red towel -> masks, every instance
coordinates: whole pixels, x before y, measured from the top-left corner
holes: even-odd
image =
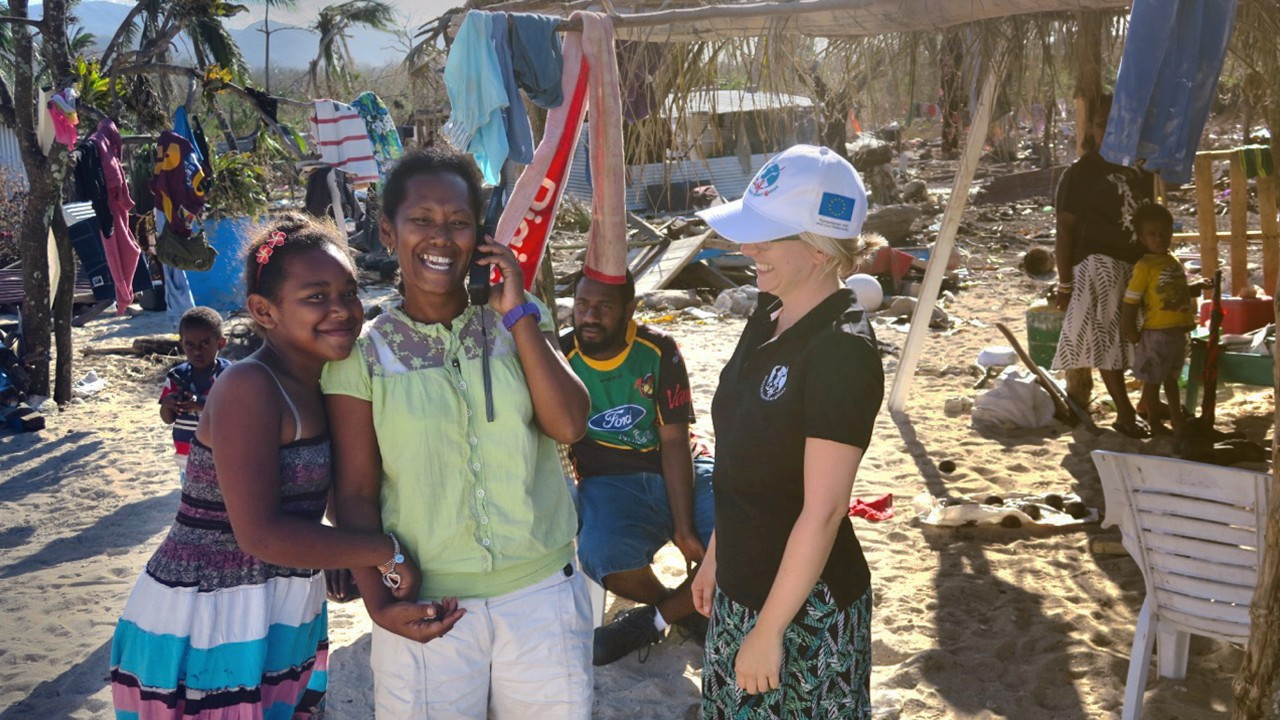
[[[566,95],[561,105],[548,111],[543,137],[535,150],[532,163],[523,170],[515,185],[495,232],[495,242],[510,246],[520,263],[526,291],[532,287],[551,232],[578,140],[586,104],[588,75],[582,56],[580,34],[570,33],[564,42],[562,84]]]
[[[564,42],[562,84],[567,95],[562,105],[549,111],[543,136],[535,151],[532,163],[524,169],[515,186],[495,233],[495,241],[511,247],[521,265],[526,289],[532,288],[557,212],[577,144],[586,107],[591,105],[591,166],[593,181],[592,221],[584,272],[605,282],[622,282],[626,268],[625,188],[619,91],[611,20],[605,15],[579,12],[570,17],[582,16],[584,33],[568,33]]]
[[[848,513],[850,517],[861,517],[873,522],[878,522],[890,519],[894,516],[893,503],[893,496],[891,493],[875,499],[867,501],[860,499],[855,499],[851,504]]]

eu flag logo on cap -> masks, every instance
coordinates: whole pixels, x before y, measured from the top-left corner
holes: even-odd
[[[846,221],[852,220],[856,200],[854,198],[832,193],[823,193],[818,212],[819,216]]]

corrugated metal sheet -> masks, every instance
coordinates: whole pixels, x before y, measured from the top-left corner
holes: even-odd
[[[677,200],[676,205],[678,209],[687,186],[713,185],[723,198],[738,198],[749,182],[773,153],[751,155],[746,168],[735,154],[705,159],[697,158],[642,165],[629,165],[626,169],[626,208],[631,211],[660,210],[661,200],[652,203],[647,190],[650,186],[664,186],[671,189],[655,190],[660,199],[669,194]],[[802,96],[777,93],[720,90],[697,92],[684,99],[687,113],[695,115],[723,115],[731,113],[813,107],[812,99]],[[578,200],[589,201],[593,194],[588,159],[587,144],[589,123],[584,122],[564,192]],[[787,145],[799,140],[810,141],[802,138],[788,138]]]
[[[666,164],[660,163],[628,166],[626,172],[627,186],[625,196],[627,210],[634,211],[652,210],[646,191],[647,186],[662,184],[681,185],[685,183],[714,185],[721,196],[730,199],[739,197],[755,174],[773,154],[755,154],[750,157],[749,167],[745,170],[737,157],[727,156],[707,159],[675,161]],[[572,164],[566,187],[566,194],[584,202],[589,202],[592,196],[592,187],[589,175],[589,165],[584,132]]]
[[[5,125],[0,125],[0,171],[17,180],[25,190],[26,184],[26,173],[22,159],[17,136],[11,128]]]
[[[815,105],[809,97],[780,93],[731,90],[693,92],[682,101],[687,113],[718,114],[764,110],[773,110],[792,107],[799,108],[810,108]]]

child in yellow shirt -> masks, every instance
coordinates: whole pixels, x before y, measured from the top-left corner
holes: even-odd
[[[1126,341],[1136,344],[1132,373],[1143,382],[1141,406],[1145,406],[1147,420],[1153,432],[1169,432],[1160,423],[1158,414],[1160,387],[1164,387],[1174,434],[1180,434],[1183,427],[1179,385],[1179,378],[1187,353],[1189,332],[1195,325],[1192,297],[1183,266],[1170,251],[1173,232],[1173,217],[1163,205],[1149,204],[1135,210],[1132,221],[1138,238],[1147,252],[1136,264],[1126,291],[1121,316],[1121,330]],[[1143,309],[1143,319],[1139,333],[1139,308]]]

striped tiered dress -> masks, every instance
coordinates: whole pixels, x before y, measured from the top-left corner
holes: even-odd
[[[217,480],[211,450],[196,441],[191,446],[187,474],[175,523],[134,587],[114,634],[111,658],[111,685],[117,720],[149,720],[187,718],[207,720],[295,720],[312,717],[320,707],[327,684],[327,626],[324,575],[318,570],[286,568],[260,561],[242,550],[235,540]],[[327,436],[282,445],[279,455],[282,512],[320,522],[324,511],[331,477],[330,446]]]

